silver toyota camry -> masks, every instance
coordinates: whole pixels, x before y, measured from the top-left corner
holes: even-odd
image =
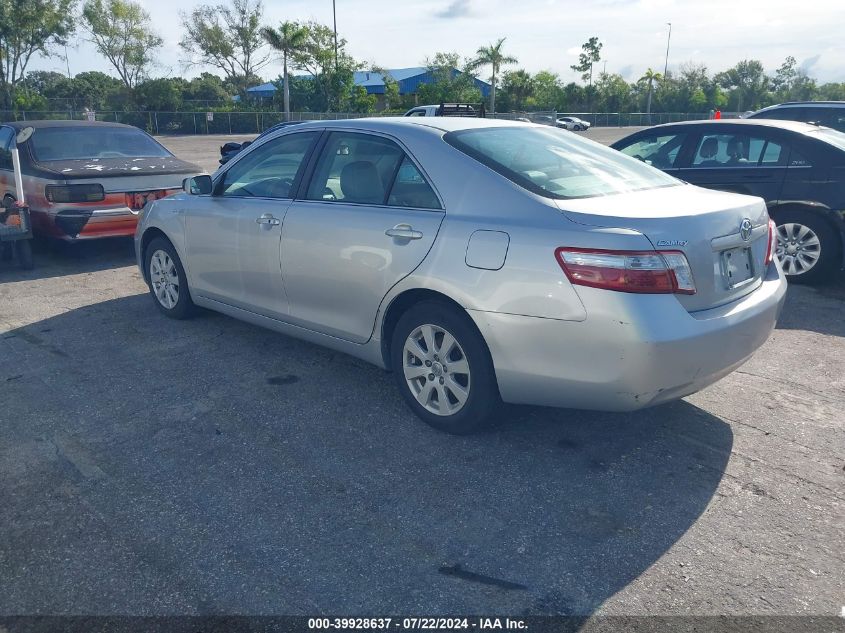
[[[399,389],[414,412],[432,426],[454,433],[468,433],[486,422],[500,401],[624,412],[680,398],[715,382],[747,360],[770,335],[783,304],[786,283],[774,253],[773,227],[762,199],[707,190],[685,184],[641,162],[567,132],[533,124],[462,118],[385,118],[303,124],[269,135],[249,147],[213,175],[186,179],[183,193],[147,204],[135,236],[137,260],[157,308],[170,317],[185,318],[198,305],[359,357],[392,371]]]

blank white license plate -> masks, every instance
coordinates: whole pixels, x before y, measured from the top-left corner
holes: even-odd
[[[722,266],[722,271],[728,287],[734,287],[751,279],[754,275],[752,253],[751,248],[743,247],[723,251],[721,254]]]

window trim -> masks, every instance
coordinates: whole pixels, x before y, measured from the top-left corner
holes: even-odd
[[[446,206],[443,199],[429,175],[422,167],[420,163],[401,140],[392,135],[377,131],[348,127],[331,126],[323,128],[323,134],[318,145],[312,151],[312,156],[298,188],[294,200],[298,202],[325,204],[342,204],[361,207],[412,210],[446,213]],[[421,174],[436,197],[440,206],[439,208],[403,206],[386,204],[381,205],[343,201],[313,200],[304,197],[316,172],[316,167],[328,141],[330,134],[337,133],[361,134],[380,137],[395,143]],[[389,190],[384,201],[389,200]],[[391,191],[395,180],[395,174],[391,186]],[[396,170],[401,166],[402,160]]]
[[[323,137],[323,129],[315,128],[292,130],[285,132],[283,127],[281,134],[268,136],[259,143],[253,142],[245,152],[241,152],[228,162],[224,169],[219,172],[212,185],[212,192],[207,196],[222,199],[250,200],[252,199],[273,201],[280,200],[295,200],[303,180],[304,175],[317,146]],[[228,172],[241,160],[252,152],[252,148],[259,149],[272,142],[294,134],[308,134],[311,133],[316,134],[302,159],[292,183],[288,197],[249,196],[241,195],[224,195],[223,190]]]

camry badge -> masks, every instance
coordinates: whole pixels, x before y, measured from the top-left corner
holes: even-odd
[[[748,218],[744,218],[740,224],[740,236],[742,240],[747,242],[750,241],[752,235],[753,227],[752,221]]]
[[[688,241],[686,240],[664,240],[662,239],[657,242],[657,247],[676,246],[683,247],[687,245]]]

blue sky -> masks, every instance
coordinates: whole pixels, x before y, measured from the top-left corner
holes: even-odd
[[[665,22],[673,22],[669,62],[670,70],[687,61],[703,62],[712,71],[722,70],[744,58],[758,58],[772,74],[787,55],[792,55],[819,81],[845,81],[845,40],[840,33],[845,21],[845,2],[837,0],[816,0],[803,4],[789,0],[520,0],[336,0],[338,31],[347,38],[349,51],[358,59],[388,67],[416,66],[438,51],[454,51],[469,57],[479,46],[507,36],[506,49],[529,71],[551,70],[572,81],[578,76],[568,67],[576,61],[581,43],[596,34],[604,44],[602,55],[608,72],[616,72],[634,81],[649,67],[663,70],[668,28]],[[154,28],[165,41],[154,76],[194,76],[204,69],[184,66],[178,44],[181,34],[179,11],[188,11],[202,2],[195,0],[140,0],[153,18]],[[332,0],[265,0],[265,22],[272,24],[285,20],[316,20],[331,25]],[[107,63],[84,41],[68,49],[71,73],[95,69],[110,72]],[[29,68],[66,71],[63,59],[36,60]],[[280,73],[280,64],[274,64],[261,71],[266,78],[275,78]]]

